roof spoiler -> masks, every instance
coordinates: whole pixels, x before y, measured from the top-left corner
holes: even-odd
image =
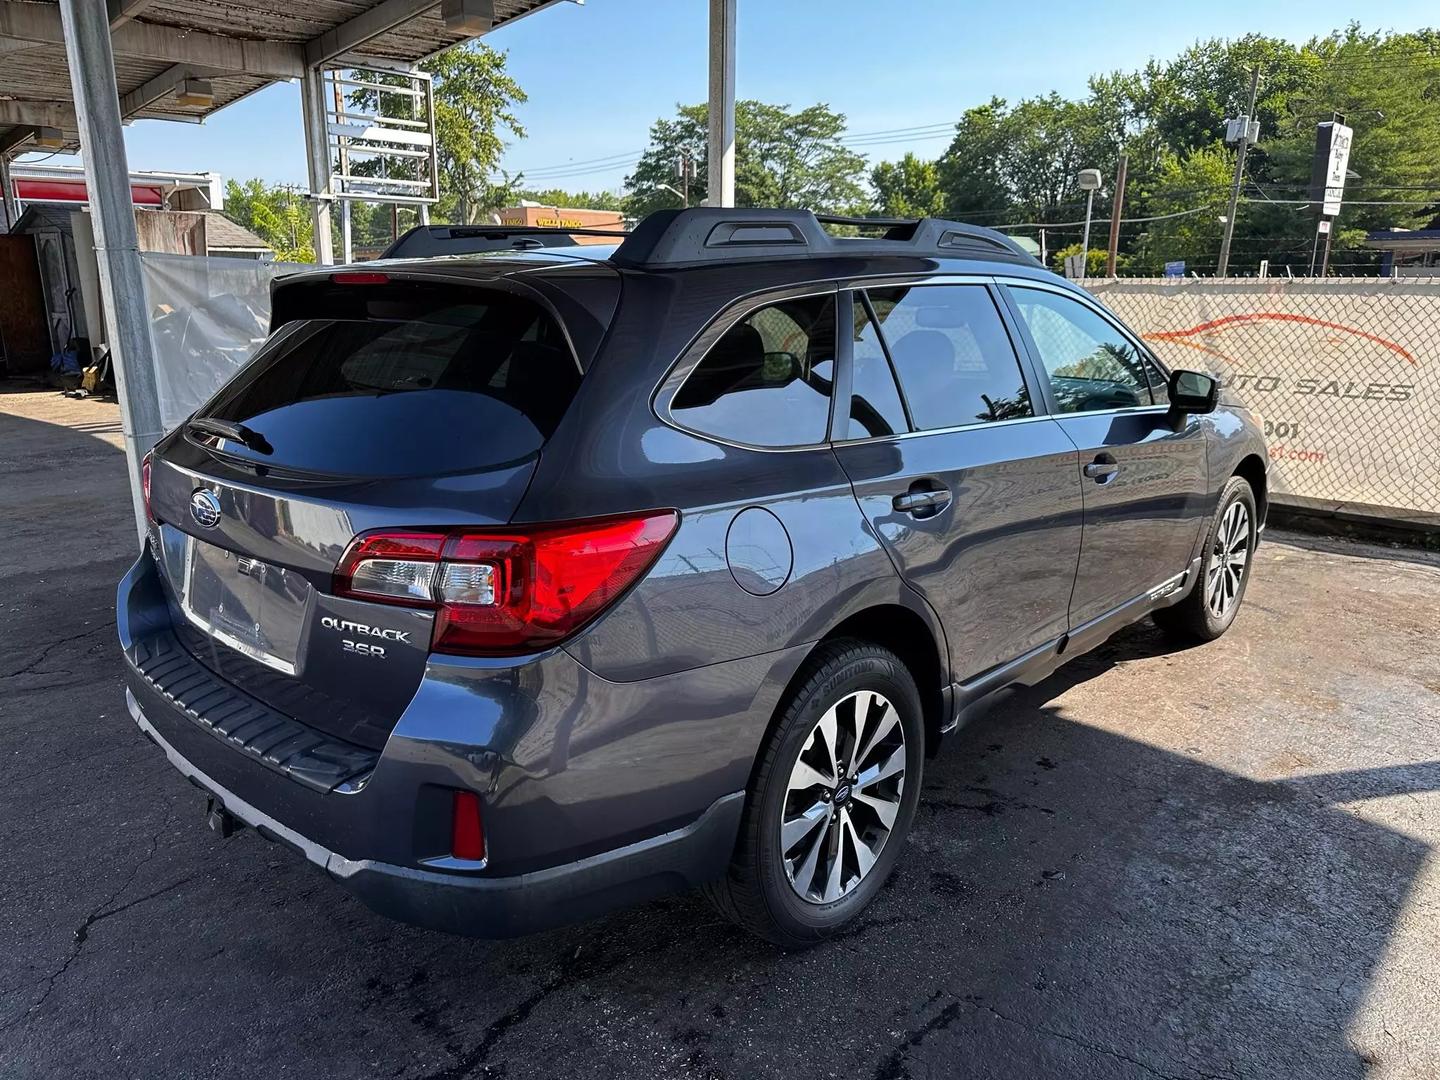
[[[1008,236],[982,227],[934,218],[877,218],[817,215],[808,210],[705,207],[656,211],[640,221],[609,260],[619,266],[636,269],[676,268],[747,259],[779,259],[788,257],[902,255],[925,257],[997,257],[1036,266],[1036,260]],[[880,237],[836,237],[825,231],[824,224],[884,230]]]

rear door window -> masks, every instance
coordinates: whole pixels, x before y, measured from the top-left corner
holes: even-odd
[[[909,431],[909,426],[890,362],[879,336],[878,328],[871,318],[862,294],[856,293],[854,303],[854,341],[852,349],[852,377],[851,398],[846,438],[857,439],[888,436]]]
[[[265,453],[226,442],[225,453],[298,471],[351,476],[393,476],[464,471],[517,461],[536,452],[557,427],[577,389],[581,373],[558,324],[538,303],[496,290],[389,286],[351,286],[358,297],[320,299],[315,317],[285,324],[203,415],[238,423],[259,434],[272,449]]]
[[[729,328],[709,349],[670,401],[669,413],[676,422],[696,432],[747,445],[769,447],[802,446],[827,440],[835,358],[836,297],[828,295],[781,300],[756,310]]]
[[[1032,404],[1015,350],[988,288],[978,285],[933,285],[869,290],[868,294],[916,429],[931,430],[1033,416]]]

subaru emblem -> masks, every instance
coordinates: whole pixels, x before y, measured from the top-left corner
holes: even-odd
[[[194,491],[190,500],[190,508],[191,516],[198,525],[207,529],[217,526],[221,518],[221,509],[220,502],[216,494],[206,489],[201,488]]]

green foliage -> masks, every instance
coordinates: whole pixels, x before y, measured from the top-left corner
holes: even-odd
[[[472,224],[486,212],[511,203],[515,182],[506,174],[499,185],[491,181],[504,148],[501,129],[521,138],[525,133],[513,111],[515,105],[524,103],[528,96],[506,70],[506,55],[477,41],[444,51],[421,66],[433,76],[441,202],[439,209],[446,220]]]
[[[935,163],[923,161],[911,153],[907,153],[898,163],[882,162],[871,169],[870,180],[875,192],[875,208],[881,215],[908,217],[939,216],[944,209],[938,169]]]
[[[1086,277],[1102,277],[1106,275],[1108,260],[1108,249],[1090,248],[1086,254]],[[1057,273],[1064,274],[1065,262],[1067,258],[1078,254],[1082,248],[1078,242],[1050,253],[1051,266]],[[1117,255],[1117,271],[1123,274],[1128,268],[1128,258],[1122,255]]]
[[[556,188],[539,190],[531,189],[521,189],[516,192],[516,200],[528,200],[555,207],[603,210],[621,212],[624,208],[624,199],[620,195],[607,191],[593,192],[580,191],[572,192]],[[523,180],[523,173],[519,179]]]
[[[225,213],[231,220],[255,233],[274,249],[276,261],[297,262],[313,262],[315,258],[313,244],[313,221],[310,207],[295,187],[286,185],[269,185],[257,178],[242,182],[227,180],[225,191]]]
[[[506,54],[475,41],[443,51],[420,66],[432,76],[440,200],[434,211],[434,220],[469,224],[481,220],[492,211],[513,202],[519,178],[501,172],[498,184],[493,179],[505,146],[503,133],[521,137],[525,134],[513,110],[528,97],[506,69]],[[350,108],[402,117],[417,107],[411,96],[361,86],[346,96]],[[418,163],[375,158],[351,163],[356,175],[419,178]],[[408,87],[411,82],[403,76],[374,71],[356,71],[365,82]]]
[[[1148,201],[1148,212],[1155,215],[1177,215],[1152,222],[1138,244],[1140,272],[1159,275],[1166,261],[1184,259],[1190,267],[1213,263],[1217,258],[1223,227],[1221,219],[1233,183],[1234,155],[1218,142],[1178,156],[1167,151],[1162,156]],[[1187,212],[1197,206],[1204,208],[1198,213]]]
[[[1315,225],[1314,210],[1305,206],[1317,122],[1342,112],[1356,133],[1349,167],[1361,178],[1351,180],[1336,231],[1336,261],[1355,269],[1377,260],[1361,247],[1365,229],[1422,226],[1440,210],[1440,30],[1371,34],[1355,25],[1299,45],[1260,35],[1198,42],[1169,61],[1152,61],[1137,71],[1096,74],[1083,97],[1071,101],[1052,93],[1011,104],[998,98],[962,113],[950,145],[935,163],[940,204],[945,215],[984,224],[1048,222],[1050,243],[1069,242],[1077,252],[1086,201],[1075,180],[1081,168],[1099,168],[1106,186],[1095,198],[1095,228],[1108,228],[1113,179],[1121,153],[1129,155],[1125,216],[1144,219],[1198,209],[1194,214],[1122,225],[1121,244],[1136,272],[1158,273],[1163,262],[1181,257],[1201,273],[1215,269],[1235,162],[1235,148],[1222,143],[1224,120],[1243,113],[1254,67],[1262,71],[1256,111],[1262,135],[1248,158],[1231,259],[1231,272],[1252,273],[1261,258],[1301,273],[1307,270]],[[870,175],[876,206],[907,205],[907,189],[924,161],[877,164]]]
[[[739,205],[811,209],[830,212],[854,210],[863,200],[863,157],[845,148],[839,140],[844,131],[845,118],[821,103],[794,112],[787,106],[744,100],[736,104],[736,200]],[[706,196],[707,159],[706,152],[706,105],[678,106],[675,118],[657,120],[650,130],[650,144],[625,183],[627,211],[637,218],[657,209],[680,206],[680,196],[661,185],[683,188],[676,167],[687,152],[695,167],[695,178],[690,181],[690,205],[698,205]]]

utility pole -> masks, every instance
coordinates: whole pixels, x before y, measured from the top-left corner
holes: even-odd
[[[677,176],[681,185],[682,204],[688,209],[690,202],[689,192],[691,180],[695,177],[695,165],[689,149],[682,149],[677,164]]]
[[[1117,276],[1118,242],[1128,168],[1128,153],[1122,153],[1118,164],[1109,238],[1107,269],[1107,276],[1113,278]]]
[[[1247,109],[1241,118],[1236,167],[1227,217],[1225,223],[1216,276],[1223,277],[1227,276],[1229,256],[1243,178],[1246,157],[1250,141],[1249,137],[1257,96],[1260,71],[1258,65],[1253,69]]]

